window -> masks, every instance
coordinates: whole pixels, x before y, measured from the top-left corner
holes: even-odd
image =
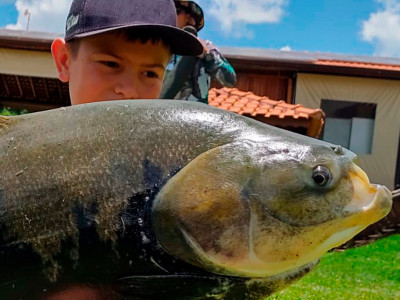
[[[326,116],[325,124],[322,138],[323,140],[334,144],[338,144],[352,151],[357,154],[371,154],[375,120],[376,104],[372,103],[353,102],[347,101],[327,100],[323,99],[321,102],[321,109],[325,112]]]

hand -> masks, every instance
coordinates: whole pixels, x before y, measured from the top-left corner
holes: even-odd
[[[210,52],[207,46],[206,42],[200,39],[199,40],[201,43],[203,47],[203,49],[204,49],[202,54],[198,56],[201,58],[203,58]]]

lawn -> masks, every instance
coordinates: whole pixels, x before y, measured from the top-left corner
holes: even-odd
[[[368,245],[357,248],[353,248],[342,252],[330,252],[323,256],[319,265],[308,275],[304,277],[295,284],[286,289],[267,298],[268,300],[279,299],[325,299],[355,299],[359,300],[366,299],[400,299],[400,235],[393,235],[386,238],[378,240]]]

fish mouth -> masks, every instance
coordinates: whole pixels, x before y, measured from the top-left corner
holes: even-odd
[[[360,225],[365,225],[367,226],[383,218],[390,212],[392,205],[392,196],[390,191],[385,186],[377,184],[371,184],[367,175],[361,168],[354,164],[349,173],[350,178],[353,184],[354,191],[352,199],[344,209],[344,212],[353,219]]]

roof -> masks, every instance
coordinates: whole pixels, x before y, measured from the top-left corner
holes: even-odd
[[[262,71],[263,69],[268,70],[282,70],[300,72],[317,72],[333,74],[362,76],[392,78],[400,79],[400,58],[394,58],[360,55],[353,55],[313,52],[301,51],[286,51],[270,49],[245,48],[231,47],[219,47],[222,53],[232,64],[236,68]],[[64,33],[54,33],[20,30],[0,29],[0,47],[9,48],[50,51],[51,43],[55,38],[64,36]]]
[[[266,49],[227,47],[221,47],[220,50],[224,55],[236,68],[261,71],[262,70],[275,70],[301,72],[325,73],[343,75],[400,79],[400,58],[395,58],[360,55],[351,55],[302,51],[286,51]]]
[[[20,30],[0,29],[0,47],[9,48],[22,49],[33,50],[46,51],[50,51],[53,40],[58,37],[62,37],[64,34],[32,31]]]
[[[360,63],[364,63],[382,65],[396,65],[400,66],[400,58],[395,58],[361,55],[352,55],[328,53],[301,51],[287,51],[270,49],[252,48],[226,47],[221,47],[219,48],[226,56],[235,57],[240,57],[248,59],[260,60],[294,62],[304,62],[313,63],[319,60],[326,61],[348,61]]]
[[[224,88],[218,89],[214,88],[209,91],[208,101],[209,105],[257,119],[268,124],[285,128],[292,127],[303,127],[307,129],[307,135],[315,137],[318,137],[322,129],[324,122],[324,112],[320,109],[313,109],[307,108],[299,104],[289,104],[282,100],[278,101],[269,98],[256,95],[251,92],[241,91],[235,88]]]
[[[69,91],[67,83],[62,83],[59,79],[51,78],[25,76],[0,74],[0,107],[8,107],[16,109],[26,109],[30,111],[38,111],[70,105]]]

